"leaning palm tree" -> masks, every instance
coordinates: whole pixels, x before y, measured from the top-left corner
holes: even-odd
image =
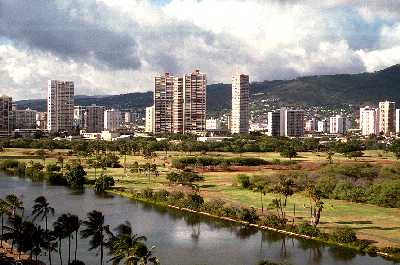
[[[34,221],[38,218],[41,218],[41,221],[45,220],[45,240],[47,240],[48,232],[48,216],[50,215],[54,216],[55,211],[53,207],[51,207],[49,203],[45,197],[43,196],[38,196],[34,201],[32,216]],[[51,256],[49,253],[49,261],[51,265]],[[50,252],[50,250],[47,251]]]
[[[110,241],[109,246],[112,257],[113,258],[109,261],[113,261],[113,264],[118,264],[121,262],[128,265],[134,264],[133,261],[134,261],[133,257],[136,257],[137,247],[141,241],[146,241],[146,237],[142,236],[138,236],[137,234],[133,234],[132,228],[130,222],[125,223],[120,225],[115,229],[117,231],[117,235],[112,237]]]
[[[6,231],[3,236],[5,240],[10,240],[12,241],[11,246],[11,252],[13,252],[15,244],[21,237],[20,234],[22,230],[23,221],[21,216],[17,215],[13,215],[12,217],[11,215],[8,221],[9,225],[4,227]]]
[[[22,200],[18,198],[18,196],[14,194],[10,194],[6,196],[5,200],[7,203],[11,211],[11,215],[14,216],[16,215],[17,211],[17,210],[21,210],[23,216],[23,213],[24,209]]]
[[[87,213],[87,220],[83,221],[83,225],[86,227],[81,232],[82,238],[90,238],[90,246],[89,250],[94,250],[92,249],[100,248],[100,265],[103,265],[104,253],[104,247],[107,242],[105,241],[106,235],[110,235],[109,225],[105,225],[104,220],[104,215],[100,212],[95,210]]]
[[[3,243],[4,227],[4,215],[8,213],[9,213],[9,206],[5,200],[0,199],[0,207],[1,225],[1,230],[0,245],[1,249],[3,247]]]

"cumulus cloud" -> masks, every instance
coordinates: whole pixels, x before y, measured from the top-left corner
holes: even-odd
[[[269,79],[284,79],[313,74],[355,73],[365,71],[372,71],[400,62],[400,29],[398,1],[342,0],[315,1],[285,0],[173,0],[161,5],[149,0],[87,0],[55,1],[39,0],[33,1],[5,0],[0,2],[0,93],[10,93],[10,88],[15,98],[32,98],[45,97],[46,79],[66,79],[75,81],[77,89],[76,94],[107,94],[152,90],[154,75],[167,71],[180,74],[199,68],[208,75],[209,83],[230,82],[231,74],[237,71],[248,73],[254,81]]]

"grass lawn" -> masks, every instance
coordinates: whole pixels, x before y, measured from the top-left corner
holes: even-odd
[[[346,225],[350,226],[356,230],[359,237],[374,241],[379,246],[395,246],[400,247],[400,209],[385,208],[366,204],[360,204],[337,200],[324,200],[324,205],[320,226],[325,229],[330,229],[337,226]],[[234,172],[230,171],[220,172],[204,172],[205,181],[200,184],[200,193],[207,199],[222,199],[233,205],[251,206],[261,209],[260,193],[242,189],[233,185],[233,178],[240,173],[253,175],[257,174],[264,175],[280,172],[274,169],[258,167],[254,170],[250,167],[248,171]],[[141,156],[127,156],[127,166],[137,162],[141,164],[148,162],[156,163],[161,174],[157,179],[153,176],[149,177],[142,174],[129,172],[127,177],[123,168],[107,169],[107,174],[112,175],[119,186],[129,189],[141,190],[146,188],[161,189],[186,189],[183,187],[170,185],[164,176],[170,171],[171,159],[188,155],[180,152],[158,152],[156,157],[150,160],[146,160]],[[294,215],[292,210],[296,209],[295,222],[299,223],[309,220],[308,198],[303,193],[297,193],[288,199],[287,214],[291,219]],[[357,162],[367,162],[381,164],[389,164],[395,162],[395,157],[390,153],[379,151],[365,151],[364,157],[357,159]],[[243,154],[213,152],[206,155],[217,157],[256,157],[268,160],[278,159],[283,160],[288,159],[280,157],[279,153],[241,153]],[[16,158],[26,161],[30,161],[34,155],[35,149],[8,149],[0,154],[1,159],[9,157]],[[327,162],[326,153],[314,153],[308,152],[300,154],[295,160],[307,164],[320,165]],[[68,157],[66,150],[54,150],[46,160],[46,164],[56,162],[56,158],[59,153],[63,154],[66,159],[78,159],[74,157]],[[268,209],[268,205],[276,195],[268,193],[263,198],[265,212],[276,211],[273,209]],[[350,160],[338,154],[334,154],[334,163],[354,163],[354,160]],[[87,177],[93,179],[95,175],[95,169],[86,167]],[[119,163],[124,164],[124,160],[122,156]],[[97,174],[99,177],[101,170],[97,169]],[[197,152],[191,155],[199,155]],[[40,161],[38,158],[33,160]]]

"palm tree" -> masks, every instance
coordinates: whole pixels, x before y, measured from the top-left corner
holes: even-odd
[[[50,215],[54,216],[55,211],[53,207],[51,207],[49,203],[45,197],[43,196],[38,196],[34,201],[32,216],[34,221],[38,218],[41,218],[41,221],[45,220],[45,235],[47,241],[48,231],[48,216]],[[48,250],[49,254],[49,261],[51,265],[51,259],[50,250]]]
[[[16,242],[21,238],[20,234],[22,230],[22,223],[23,225],[22,217],[18,215],[13,215],[12,217],[11,215],[8,221],[9,225],[4,227],[6,231],[7,232],[3,235],[6,240],[12,240],[11,249],[11,251],[12,253]]]
[[[109,248],[110,246],[110,251],[113,257],[110,261],[113,261],[113,264],[118,264],[122,261],[127,265],[133,264],[134,258],[132,257],[137,257],[136,252],[138,245],[141,241],[146,241],[146,237],[142,236],[138,236],[137,234],[133,234],[132,228],[130,222],[125,223],[120,225],[115,229],[117,231],[117,235],[113,237],[110,241]]]
[[[0,199],[0,207],[1,225],[1,230],[0,245],[1,249],[3,247],[3,243],[4,225],[4,215],[8,213],[9,213],[9,206],[5,200]]]
[[[75,232],[75,248],[74,257],[74,261],[77,261],[77,257],[78,239],[78,233],[81,225],[81,221],[77,215],[71,215],[69,216],[69,220],[70,226],[72,231]]]
[[[62,255],[62,250],[61,252],[62,244],[62,240],[67,236],[64,228],[64,224],[60,222],[58,220],[52,224],[54,229],[52,232],[52,235],[56,238],[58,239],[58,248],[60,263],[61,265],[63,264]]]
[[[72,226],[71,219],[72,221],[72,215],[68,213],[69,214],[63,214],[57,218],[59,219],[55,222],[59,224],[56,226],[60,226],[64,233],[64,237],[68,237],[68,265],[71,261],[71,238],[74,231],[74,229]]]
[[[22,200],[21,200],[14,194],[10,194],[6,196],[5,200],[7,203],[11,211],[11,215],[14,216],[16,215],[16,211],[19,209],[22,210],[22,214],[23,216],[23,211],[24,209]]]
[[[110,233],[109,226],[104,224],[104,215],[100,212],[95,210],[87,213],[87,220],[83,221],[83,225],[85,226],[85,229],[81,231],[82,238],[87,238],[91,237],[89,250],[94,250],[92,249],[100,248],[100,265],[103,265],[104,251],[104,245],[106,245],[105,239],[105,235]]]

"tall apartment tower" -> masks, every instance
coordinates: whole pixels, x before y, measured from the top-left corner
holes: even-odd
[[[37,111],[29,109],[25,109],[27,110],[17,110],[13,111],[15,120],[14,123],[15,129],[36,129],[37,125],[36,124],[36,119]]]
[[[54,132],[69,131],[73,129],[74,117],[74,83],[70,81],[49,80],[48,83],[47,110],[48,113],[47,118],[47,127],[50,132]]]
[[[267,135],[275,137],[280,136],[280,111],[270,111],[272,112],[268,112],[267,116],[268,122],[268,128]]]
[[[333,134],[344,134],[350,126],[350,121],[346,118],[340,115],[338,115],[330,117],[330,127],[329,125],[330,133]]]
[[[304,136],[304,117],[305,113],[304,110],[299,110],[283,108],[280,111],[280,134],[281,136],[292,137],[299,137]]]
[[[183,133],[184,131],[184,109],[183,82],[183,78],[181,77],[175,77],[174,79],[173,92],[173,103],[172,105],[173,109],[173,113],[172,117],[173,121],[172,132],[175,133]]]
[[[231,132],[232,134],[237,133],[248,133],[249,129],[249,87],[250,89],[249,80],[249,76],[242,74],[237,74],[232,77],[232,121]]]
[[[169,133],[173,133],[173,113],[174,91],[174,84],[175,78],[171,73],[166,73],[163,75],[155,77],[154,98],[154,133],[158,134]]]
[[[106,108],[102,106],[92,105],[91,106],[87,106],[86,109],[84,116],[86,117],[84,118],[85,124],[85,128],[88,133],[95,133],[102,132],[104,129],[104,120],[105,114],[104,116],[105,109]]]
[[[121,128],[122,122],[122,115],[121,111],[114,109],[110,109],[112,110],[105,110],[103,114],[104,114],[104,129],[110,131],[116,131]]]
[[[206,89],[207,79],[205,74],[200,72],[200,70],[196,70],[191,73],[184,76],[183,81],[183,133],[201,133],[205,132],[206,128]]]
[[[365,136],[368,136],[372,134],[376,134],[375,135],[379,133],[378,126],[378,110],[367,106],[366,107],[360,108],[360,124],[361,134]]]
[[[8,137],[10,134],[12,129],[11,120],[13,101],[12,103],[12,98],[7,96],[0,96],[0,137]]]
[[[151,107],[146,107],[145,120],[145,132],[150,133],[154,133],[155,124],[154,126],[155,119],[155,115],[154,106],[149,106]]]
[[[395,122],[396,116],[395,102],[385,101],[383,102],[379,102],[379,132],[381,132],[387,135],[391,133],[395,132]]]

